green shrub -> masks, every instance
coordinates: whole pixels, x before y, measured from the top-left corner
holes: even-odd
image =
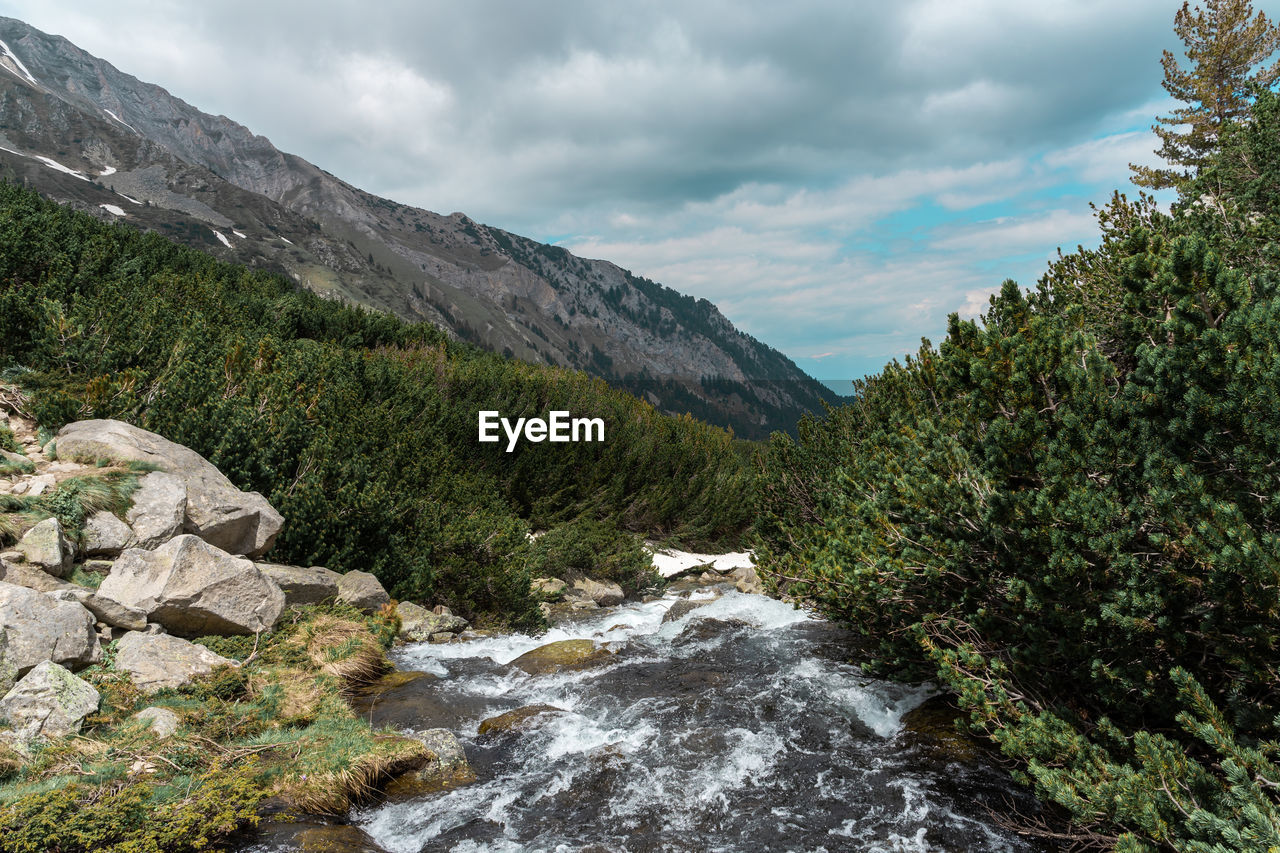
[[[528,564],[530,577],[556,577],[570,582],[581,577],[615,581],[629,594],[660,584],[661,580],[652,567],[651,558],[638,536],[619,529],[614,523],[582,519],[553,527],[537,538],[531,548]]]

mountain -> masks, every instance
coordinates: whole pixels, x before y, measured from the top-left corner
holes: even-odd
[[[48,35],[12,18],[0,18],[0,177],[24,184],[68,206],[155,231],[229,260],[284,272],[302,287],[327,296],[437,325],[457,337],[526,361],[581,369],[637,394],[667,413],[689,413],[753,439],[793,426],[800,415],[836,397],[779,352],[738,330],[709,301],[691,298],[605,261],[579,258],[568,251],[479,223],[461,213],[441,215],[366,193],[223,116],[206,115],[158,86],[140,81],[57,36]]]

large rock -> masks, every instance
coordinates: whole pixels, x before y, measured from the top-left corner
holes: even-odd
[[[536,594],[549,598],[554,598],[563,595],[568,585],[564,580],[558,578],[540,577],[531,580],[531,590]]]
[[[740,592],[751,594],[763,594],[764,590],[763,582],[754,568],[745,566],[734,569],[729,576],[734,581],[736,589]]]
[[[445,633],[451,635],[458,633],[465,629],[469,623],[463,618],[446,613],[438,614],[410,602],[400,602],[397,606],[397,612],[401,621],[400,637],[410,641],[429,641],[433,634]]]
[[[263,573],[277,584],[285,595],[286,607],[298,605],[312,605],[334,600],[338,597],[339,581],[343,575],[323,567],[313,567],[307,568],[266,563],[259,563],[258,567]]]
[[[258,557],[270,548],[283,525],[283,518],[260,494],[240,491],[215,467],[196,452],[148,431],[115,420],[91,420],[68,424],[57,435],[57,451],[61,458],[92,460],[103,458],[151,463],[183,480],[187,491],[185,530],[230,553]]]
[[[137,541],[134,531],[127,524],[112,513],[104,510],[96,513],[86,519],[83,530],[83,552],[88,557],[108,556],[116,556],[124,550],[135,545]],[[183,505],[185,512],[185,491]]]
[[[391,600],[389,595],[374,575],[356,570],[341,575],[338,581],[338,600],[367,613],[374,613]]]
[[[602,582],[587,578],[582,578],[574,581],[572,589],[579,595],[593,601],[599,606],[613,606],[621,603],[625,597],[623,590],[618,584],[606,581]]]
[[[142,477],[139,482],[139,489],[132,495],[133,504],[127,512],[126,517],[137,546],[146,549],[154,549],[183,532],[187,513],[188,495],[186,483],[180,476],[164,472],[152,472]]]
[[[112,627],[132,631],[141,631],[146,629],[148,623],[146,612],[122,604],[84,587],[69,586],[46,593],[56,600],[65,601],[73,601],[80,604],[91,613],[100,622]]]
[[[599,647],[590,639],[568,639],[550,643],[529,651],[512,661],[511,665],[533,675],[564,670],[578,670],[601,664],[609,660],[614,654],[607,649]]]
[[[131,631],[117,642],[115,664],[117,669],[128,673],[134,684],[145,692],[185,685],[198,675],[208,674],[216,666],[227,664],[236,665],[234,661],[216,654],[205,647],[170,635],[149,635]]]
[[[54,577],[41,569],[25,562],[16,562],[9,559],[0,558],[0,580],[19,586],[42,592],[72,588],[72,584]]]
[[[271,629],[284,609],[285,597],[278,586],[247,559],[234,557],[193,535],[181,535],[153,551],[129,549],[115,562],[111,572],[99,587],[98,594],[145,613],[149,621],[158,623],[170,632],[182,636],[251,634]]]
[[[64,668],[50,661],[44,661],[32,669],[8,691],[0,701],[0,715],[7,719],[19,737],[26,740],[41,736],[51,737],[69,734],[79,731],[85,717],[98,709],[100,697],[96,689]]]
[[[43,593],[5,582],[0,582],[0,623],[6,636],[7,648],[6,657],[22,676],[44,661],[51,661],[74,670],[97,662],[101,656],[99,640],[94,628],[95,620],[92,614],[77,602],[56,601]]]
[[[23,554],[27,563],[37,566],[49,574],[59,578],[67,576],[70,572],[74,557],[74,549],[64,533],[59,521],[55,518],[48,518],[38,523],[25,534],[17,545],[17,550]]]
[[[0,695],[6,693],[11,689],[18,677],[16,666],[9,660],[7,634],[0,629]]]

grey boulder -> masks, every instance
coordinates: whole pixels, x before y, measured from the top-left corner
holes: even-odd
[[[412,641],[429,641],[434,634],[445,633],[449,635],[455,634],[465,629],[469,623],[463,618],[449,614],[437,614],[411,602],[399,602],[396,609],[401,622],[400,637]]]
[[[367,613],[373,613],[390,602],[390,596],[374,575],[356,570],[341,575],[338,581],[338,600]]]
[[[144,475],[139,482],[139,487],[132,497],[133,504],[125,515],[138,548],[154,549],[183,532],[187,513],[188,497],[186,482],[177,475],[157,471]]]
[[[145,613],[148,621],[158,623],[171,633],[186,636],[251,634],[269,630],[279,618],[284,606],[285,598],[279,587],[249,560],[232,556],[195,536],[183,534],[153,551],[129,549],[115,562],[111,572],[99,587],[98,594]]]
[[[180,719],[176,713],[166,708],[152,706],[139,711],[133,715],[133,719],[138,720],[146,724],[152,734],[161,739],[165,739],[173,735],[179,727]]]
[[[61,578],[69,575],[74,557],[74,549],[56,518],[49,518],[40,522],[26,532],[17,545],[17,550],[23,554],[27,563],[37,566],[51,575]]]
[[[88,557],[115,556],[124,550],[136,544],[136,537],[129,525],[110,512],[104,510],[93,514],[85,522],[83,530],[83,552]]]
[[[115,420],[91,420],[68,424],[58,434],[57,447],[60,458],[88,460],[105,459],[148,462],[182,479],[186,485],[187,501],[184,529],[229,553],[257,557],[269,550],[283,525],[283,518],[259,493],[240,491],[214,466],[194,451],[148,431]]]
[[[258,563],[258,568],[278,585],[284,594],[286,607],[297,605],[310,605],[334,600],[338,597],[340,574],[323,567],[313,567],[307,568],[267,563]]]
[[[625,597],[623,590],[618,584],[607,581],[598,581],[587,578],[582,578],[574,581],[572,588],[577,595],[592,600],[599,606],[613,606],[621,603]]]
[[[71,669],[78,669],[98,661],[101,656],[100,640],[94,629],[95,619],[89,611],[75,601],[57,601],[42,592],[0,581],[0,623],[6,636],[6,657],[20,675],[24,675],[44,661],[51,661]]]
[[[62,601],[72,601],[80,604],[92,614],[98,621],[111,627],[132,631],[143,631],[147,626],[147,615],[142,611],[127,606],[84,587],[69,586],[46,593],[52,598]]]
[[[24,740],[70,734],[79,731],[85,717],[98,710],[100,695],[95,688],[56,663],[45,661],[32,669],[8,691],[0,701],[0,715],[6,718],[13,727],[18,737]]]
[[[169,635],[150,635],[131,631],[117,642],[115,662],[117,669],[128,673],[134,684],[145,693],[165,688],[179,687],[188,683],[196,676],[210,673],[214,667],[221,665],[237,665],[234,661],[216,654],[204,646]]]

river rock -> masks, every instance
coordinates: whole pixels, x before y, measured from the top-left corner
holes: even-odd
[[[618,583],[607,581],[599,581],[587,578],[581,578],[574,581],[573,589],[584,597],[590,599],[600,606],[614,606],[621,603],[626,596]]]
[[[234,557],[193,535],[183,534],[154,550],[129,549],[116,561],[110,574],[99,587],[98,594],[144,612],[149,621],[159,623],[171,633],[184,636],[251,634],[268,630],[276,623],[284,607],[285,598],[279,587],[249,560]]]
[[[101,653],[98,637],[94,629],[95,618],[77,602],[56,601],[41,592],[0,581],[0,622],[7,639],[6,657],[20,675],[24,675],[41,662],[52,661],[74,670],[98,662]]]
[[[285,596],[285,607],[319,604],[337,599],[341,574],[326,568],[317,566],[307,568],[269,563],[258,563],[258,568],[279,586]]]
[[[83,532],[83,553],[89,557],[109,556],[114,557],[124,550],[135,545],[137,540],[133,530],[127,524],[112,513],[104,510],[93,514],[85,522]]]
[[[87,609],[98,621],[111,627],[131,631],[143,631],[147,626],[147,615],[143,611],[130,607],[86,588],[74,586],[67,587],[47,593],[51,597],[63,601],[75,601]]]
[[[544,597],[551,598],[562,595],[565,591],[568,585],[565,581],[558,578],[545,578],[534,578],[531,582],[531,589],[534,593]]]
[[[17,550],[23,554],[27,563],[38,567],[53,576],[59,578],[66,577],[70,572],[74,556],[74,549],[64,533],[60,523],[56,518],[49,518],[40,522],[26,532],[17,545]]]
[[[396,609],[401,621],[400,636],[408,641],[434,641],[434,635],[446,633],[446,641],[466,628],[469,623],[463,618],[449,614],[438,614],[410,602],[399,602]]]
[[[762,581],[755,569],[751,567],[740,567],[733,570],[728,576],[734,581],[736,589],[740,592],[750,594],[763,594],[764,590]]]
[[[172,736],[177,730],[180,724],[180,719],[176,713],[166,708],[152,706],[139,711],[133,715],[133,719],[144,722],[152,733],[160,739],[166,739]]]
[[[158,547],[181,533],[185,524],[188,497],[186,484],[180,476],[163,472],[150,472],[139,480],[139,487],[133,495],[133,504],[125,515],[138,548],[149,549]]]
[[[369,573],[355,570],[341,575],[338,581],[338,600],[367,613],[374,613],[391,600],[389,595],[375,576]]]
[[[115,662],[117,669],[128,673],[135,685],[145,693],[168,687],[179,687],[188,683],[196,676],[208,674],[218,665],[237,665],[235,661],[218,655],[205,647],[170,635],[149,635],[138,632],[129,632],[117,642]]]
[[[666,611],[661,622],[665,623],[677,621],[692,611],[708,604],[716,599],[713,598],[693,600],[685,598],[677,601]]]
[[[149,462],[182,479],[186,486],[187,500],[184,529],[228,553],[259,556],[269,550],[283,525],[283,518],[259,493],[240,491],[214,466],[194,451],[148,431],[115,420],[91,420],[68,424],[58,434],[57,447],[60,457],[85,460],[108,459]]]
[[[433,728],[409,736],[422,743],[433,755],[418,772],[417,776],[420,781],[435,781],[450,777],[469,773],[470,771],[463,746],[451,732],[442,728]]]
[[[547,716],[564,713],[563,709],[550,705],[540,704],[519,708],[485,720],[480,723],[478,729],[478,735],[500,734],[523,731],[533,727],[545,721]]]
[[[614,655],[608,649],[597,647],[591,639],[569,639],[550,643],[529,651],[512,661],[511,665],[532,675],[548,673],[563,670],[578,670],[605,663]]]
[[[56,663],[46,660],[34,667],[0,699],[0,716],[7,719],[20,739],[29,740],[40,736],[53,737],[78,732],[85,717],[98,710],[100,695],[95,688]]]

